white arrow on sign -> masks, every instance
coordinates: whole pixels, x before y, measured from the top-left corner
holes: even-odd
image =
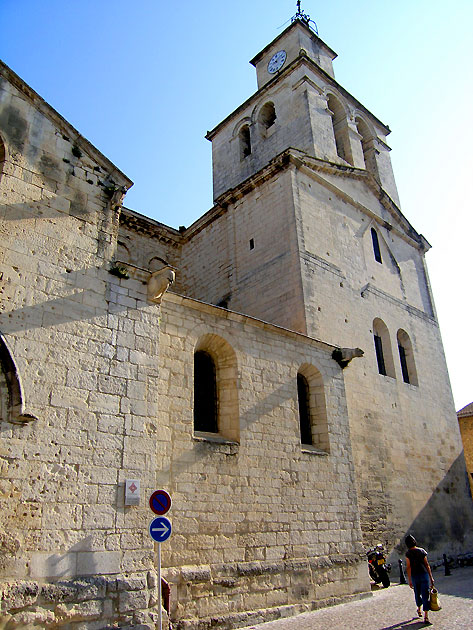
[[[164,523],[161,523],[161,527],[152,527],[151,530],[152,532],[156,532],[160,533],[161,536],[163,536],[168,532],[170,528]]]

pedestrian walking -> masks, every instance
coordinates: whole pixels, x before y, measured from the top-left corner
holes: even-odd
[[[424,616],[424,624],[431,625],[428,614],[430,608],[429,599],[429,595],[430,587],[433,587],[434,581],[429,563],[427,557],[427,550],[417,546],[417,542],[413,535],[408,535],[405,540],[408,550],[406,554],[406,567],[409,585],[414,591],[417,608],[417,613],[420,618],[422,614],[421,608],[423,608]]]

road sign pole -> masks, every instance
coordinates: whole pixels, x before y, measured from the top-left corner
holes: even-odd
[[[158,626],[159,630],[162,630],[162,593],[161,570],[161,543],[157,543],[158,548],[157,552],[158,560],[157,565],[158,563]]]

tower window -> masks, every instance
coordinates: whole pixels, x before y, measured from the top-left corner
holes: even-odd
[[[395,371],[390,337],[388,329],[385,323],[381,319],[376,318],[373,323],[373,332],[376,357],[379,374],[395,378]]]
[[[262,108],[259,115],[258,120],[264,131],[268,129],[273,126],[277,118],[274,105],[272,102],[267,102]]]
[[[254,240],[252,237],[249,242],[249,246],[250,250],[253,250],[254,248]]]
[[[397,333],[397,337],[399,356],[402,375],[404,382],[413,385],[418,385],[417,374],[414,358],[414,355],[411,341],[409,336],[406,331],[399,329]]]
[[[355,121],[359,135],[361,136],[361,143],[365,168],[373,174],[373,175],[378,176],[378,172],[376,158],[375,140],[373,135],[364,121],[358,117]]]
[[[346,115],[345,111],[341,103],[331,94],[328,99],[328,107],[332,120],[332,124],[337,154],[337,155],[347,162],[353,165],[353,160],[348,135],[348,131]]]
[[[398,348],[399,352],[401,368],[402,371],[403,381],[407,383],[410,383],[409,374],[407,365],[405,348],[400,344],[398,344]]]
[[[386,375],[386,370],[385,366],[383,348],[382,341],[381,337],[375,334],[374,337],[374,341],[377,361],[378,367],[378,372],[383,375]]]
[[[382,264],[381,252],[380,251],[379,240],[377,232],[374,228],[371,228],[371,232],[373,248],[374,255],[375,259],[378,263]]]
[[[244,125],[241,129],[239,133],[240,147],[240,159],[242,160],[251,154],[251,143],[250,130],[248,125]]]
[[[194,430],[198,431],[214,433],[218,433],[217,408],[218,408],[216,374],[215,365],[211,355],[204,351],[197,351],[194,355]]]

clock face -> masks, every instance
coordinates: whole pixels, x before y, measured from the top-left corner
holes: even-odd
[[[267,67],[268,72],[271,74],[278,72],[284,64],[286,60],[286,50],[282,50],[275,53],[270,60]]]

